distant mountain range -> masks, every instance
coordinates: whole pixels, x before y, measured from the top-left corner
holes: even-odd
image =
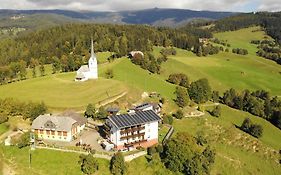
[[[102,23],[109,23],[132,24],[145,24],[157,26],[176,26],[187,23],[193,20],[201,19],[208,20],[215,20],[223,18],[237,14],[232,12],[223,12],[201,11],[197,11],[181,9],[166,9],[152,8],[154,9],[149,9],[133,11],[107,12],[80,11],[58,10],[14,10],[4,9],[0,10],[0,26],[4,27],[3,26],[3,21],[7,24],[14,23],[17,21],[28,21],[23,18],[31,18],[40,15],[40,17],[44,16],[44,20],[48,20],[47,16],[52,19],[52,22],[57,23],[73,21],[95,22]],[[14,20],[14,22],[10,22],[6,20]],[[24,25],[24,22],[19,23]]]

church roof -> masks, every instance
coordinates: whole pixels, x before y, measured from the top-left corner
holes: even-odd
[[[88,65],[82,65],[78,70],[77,72],[89,72],[90,71]],[[78,75],[77,74],[77,76],[78,76]]]

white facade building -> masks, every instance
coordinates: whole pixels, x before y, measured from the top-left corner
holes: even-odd
[[[106,134],[107,132],[107,138],[109,142],[114,144],[116,149],[120,150],[121,149],[140,146],[143,147],[149,147],[158,143],[158,123],[161,119],[155,112],[151,110],[141,111],[134,113],[111,116],[106,120],[105,129]]]
[[[90,79],[97,79],[98,77],[98,73],[97,58],[94,52],[93,45],[93,40],[91,40],[91,56],[89,60],[88,61],[88,65],[84,65],[80,67],[77,71],[77,74],[75,78],[75,81],[86,81]]]

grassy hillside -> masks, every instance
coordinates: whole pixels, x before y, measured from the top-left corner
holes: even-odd
[[[156,91],[160,93],[170,101],[174,98],[174,86],[166,82],[158,75],[154,75],[133,64],[126,58],[121,58],[111,63],[107,63],[99,65],[99,75],[101,77],[97,80],[93,80],[85,82],[74,82],[75,72],[56,74],[51,74],[51,70],[50,66],[46,66],[46,71],[47,75],[43,77],[31,78],[31,73],[30,69],[28,75],[29,79],[22,81],[0,86],[0,95],[2,98],[11,97],[24,101],[44,101],[51,109],[62,110],[67,108],[82,109],[89,103],[98,103],[122,93],[123,92],[129,92],[129,95],[134,95],[136,101],[140,98],[143,91],[149,92]],[[105,71],[112,68],[114,76],[114,79],[105,79]],[[103,53],[105,59],[110,53]]]
[[[278,163],[278,151],[281,147],[280,139],[281,137],[281,131],[266,121],[262,119],[245,112],[232,109],[226,106],[222,106],[222,113],[221,117],[217,118],[211,116],[207,113],[205,116],[198,118],[188,118],[180,120],[175,120],[174,125],[173,123],[176,132],[188,132],[194,135],[201,131],[208,141],[216,150],[216,161],[211,173],[212,174],[281,174],[281,168]],[[233,125],[240,126],[245,117],[249,117],[254,122],[263,126],[264,130],[263,136],[259,139],[257,139],[241,131]],[[211,111],[212,107],[209,108]]]
[[[193,80],[201,78],[207,78],[210,82],[213,88],[222,92],[232,87],[238,90],[248,89],[252,90],[263,89],[269,91],[273,95],[281,95],[281,83],[280,78],[281,66],[272,61],[256,56],[255,53],[257,49],[255,45],[250,44],[250,41],[254,39],[262,39],[265,35],[263,31],[253,32],[256,28],[248,28],[232,32],[218,33],[214,36],[220,39],[228,40],[232,47],[246,48],[250,51],[248,55],[244,56],[224,52],[216,55],[205,57],[198,57],[187,51],[177,49],[177,56],[171,56],[167,63],[163,63],[162,75],[167,78],[171,72],[176,73],[180,72],[185,73]]]
[[[281,83],[280,78],[281,66],[271,61],[255,56],[256,46],[249,43],[253,39],[261,39],[265,36],[262,31],[252,32],[255,28],[249,28],[237,31],[214,34],[217,38],[227,40],[233,48],[239,47],[249,49],[249,55],[243,56],[230,53],[221,53],[217,55],[205,57],[198,57],[188,51],[177,49],[177,56],[170,56],[167,62],[163,63],[160,75],[151,74],[130,62],[127,58],[121,58],[110,63],[106,63],[106,59],[111,53],[100,53],[99,79],[82,83],[72,81],[76,73],[51,74],[50,66],[46,68],[47,76],[27,80],[0,86],[0,96],[17,98],[23,101],[43,101],[53,109],[62,109],[69,108],[82,109],[90,102],[97,103],[117,94],[128,91],[125,101],[129,101],[128,97],[138,102],[143,91],[149,92],[156,91],[167,99],[169,106],[168,112],[175,108],[173,101],[175,86],[165,82],[170,73],[186,73],[192,81],[202,78],[207,78],[214,89],[222,92],[232,87],[238,90],[242,90],[246,88],[251,90],[264,89],[268,91],[273,95],[281,95]],[[236,110],[222,105],[222,115],[218,118],[211,117],[206,111],[205,116],[198,118],[187,118],[180,120],[175,120],[173,124],[176,132],[186,131],[194,135],[198,132],[203,132],[211,146],[216,149],[216,162],[210,174],[281,174],[281,166],[277,163],[278,151],[281,147],[281,131],[265,120],[245,112]],[[50,173],[65,174],[81,174],[77,163],[79,155],[68,153],[63,153],[41,150],[35,150],[31,174],[43,174]],[[19,150],[15,148],[9,148],[4,150],[5,157],[11,160],[16,169],[23,173],[28,172],[28,153],[26,149]],[[144,156],[128,163],[128,174],[160,174],[161,165],[152,165],[148,163]],[[262,125],[264,130],[263,135],[259,140],[239,130],[235,125],[239,126],[247,116],[254,122]],[[110,162],[103,160],[99,160],[101,167],[99,174],[109,174],[108,167]],[[105,73],[107,69],[113,69],[114,79],[105,79]],[[154,54],[158,55],[161,48],[155,47]],[[47,154],[51,156],[42,162],[42,157]],[[48,160],[48,166],[42,167],[46,164]],[[212,110],[213,106],[206,109]],[[0,124],[0,132],[3,127]]]
[[[32,175],[45,174],[61,174],[78,175],[82,175],[78,161],[79,161],[79,154],[75,153],[70,153],[62,152],[47,150],[39,150],[31,151],[31,164],[29,169],[29,153],[28,148],[20,149],[16,147],[8,147],[0,146],[0,152],[4,153],[5,160],[12,169],[19,174],[28,174]],[[98,158],[99,168],[98,174],[105,175],[110,175],[109,168],[109,160],[99,159]]]
[[[68,108],[82,109],[89,103],[98,103],[102,101],[115,96],[123,92],[127,91],[126,85],[114,80],[110,80],[103,78],[96,80],[84,82],[74,82],[75,72],[71,73],[63,73],[59,74],[49,75],[42,77],[34,78],[18,82],[0,86],[1,91],[0,92],[1,98],[12,97],[18,99],[22,101],[44,101],[50,108],[62,110]],[[103,70],[102,65],[100,72],[102,73]]]

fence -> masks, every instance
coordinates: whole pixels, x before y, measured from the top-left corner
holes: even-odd
[[[173,126],[170,126],[170,127],[162,142],[163,146],[165,144],[168,139],[170,139],[170,138],[174,132],[174,130]]]

